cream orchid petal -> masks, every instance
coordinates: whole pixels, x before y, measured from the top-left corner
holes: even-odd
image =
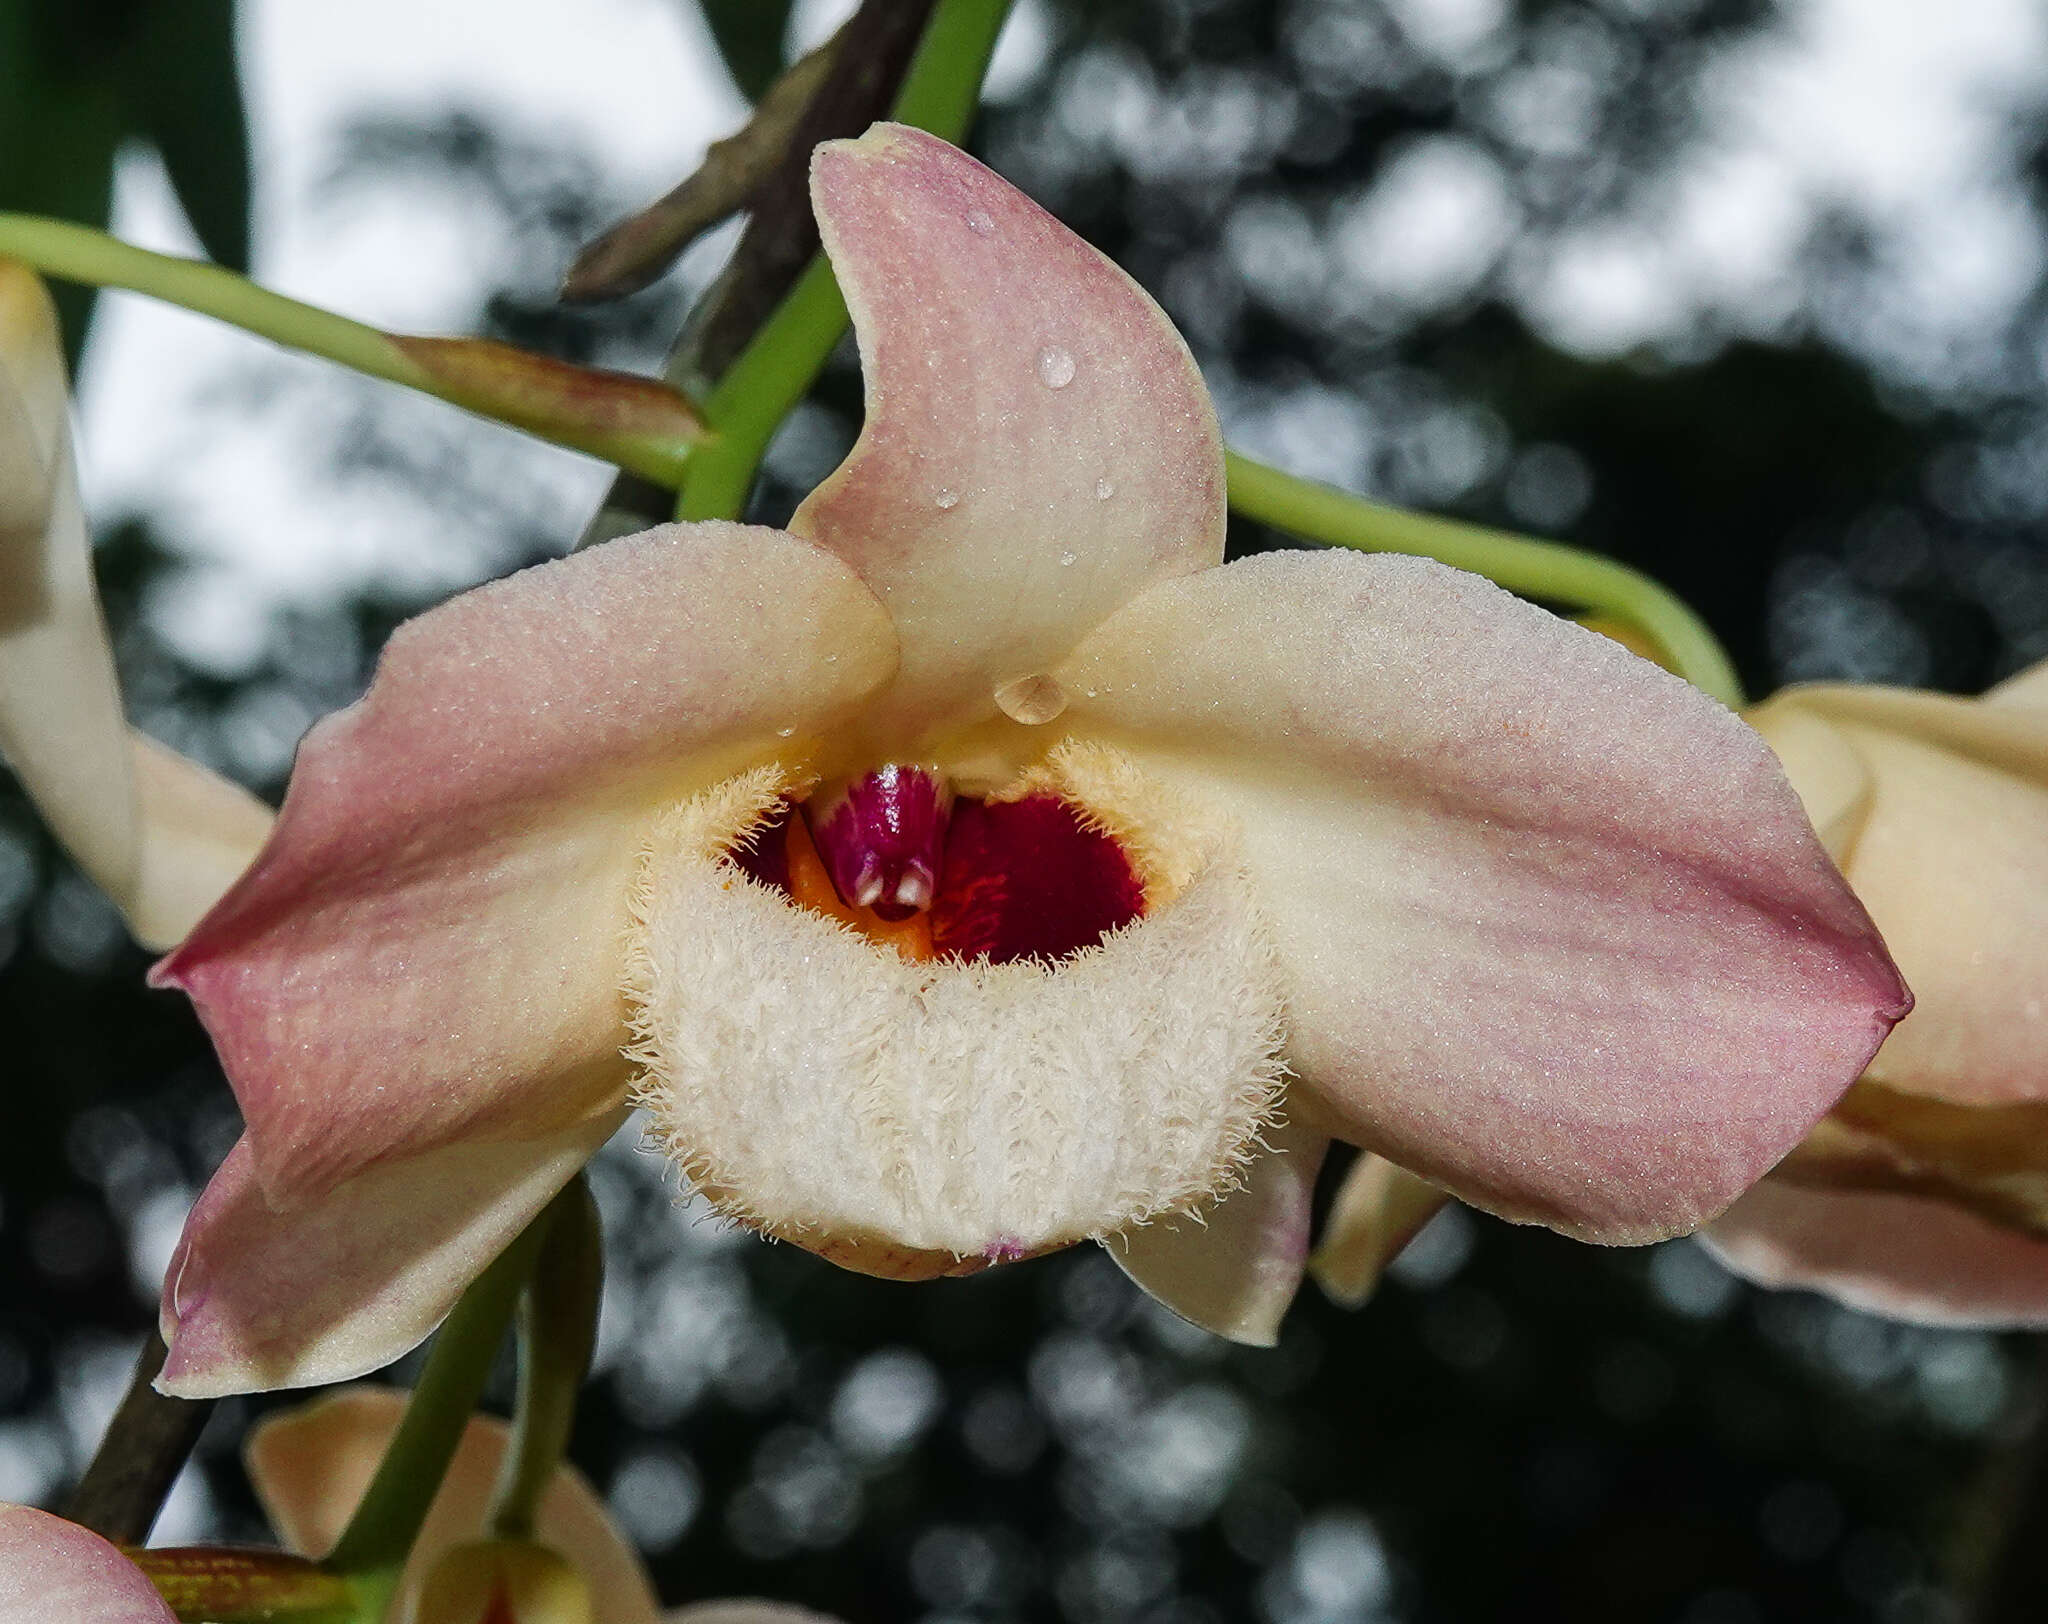
[[[1768,735],[1787,712],[1820,717],[1843,730],[1882,731],[1893,736],[1916,739],[1991,768],[2024,775],[2048,776],[2048,732],[2041,724],[2030,673],[2025,673],[1978,699],[1919,690],[1862,685],[1810,685],[1784,689],[1746,713],[1751,724]]]
[[[2037,663],[1997,684],[1981,696],[1983,703],[2002,708],[2010,707],[2039,711],[2048,708],[2048,659]]]
[[[1951,1327],[2012,1328],[2048,1326],[2048,1240],[1995,1224],[1956,1205],[1901,1194],[1802,1188],[1774,1178],[1756,1186],[1699,1237],[1731,1270],[1763,1286],[1815,1289],[1851,1307],[1910,1322]]]
[[[376,1370],[424,1340],[466,1287],[552,1198],[625,1118],[619,1111],[542,1139],[448,1146],[366,1170],[317,1202],[281,1212],[269,1206],[257,1180],[250,1140],[240,1140],[195,1205],[167,1272],[160,1320],[170,1351],[157,1385],[172,1396],[199,1397],[342,1381]]]
[[[0,381],[0,399],[9,403],[0,409],[0,424],[14,414],[27,440],[0,439],[0,467],[9,477],[0,488],[0,516],[12,517],[15,511],[9,504],[21,499],[39,507],[45,499],[34,495],[33,469],[42,468],[45,483],[68,450],[68,384],[56,308],[40,278],[20,262],[0,258]]]
[[[1869,1066],[1869,1079],[1895,1089],[1965,1104],[1989,1105],[2048,1099],[2048,848],[2048,725],[2015,692],[1989,703],[1900,690],[1831,687],[1791,689],[1752,710],[1750,720],[1779,754],[1817,824],[1842,775],[1812,745],[1823,732],[1851,756],[1869,788],[1851,840],[1832,847],[1851,886],[1880,926],[1918,1001]]]
[[[1296,553],[1263,556],[1148,590],[1054,674],[1073,699],[1067,726],[1126,748],[1153,774],[1231,809],[1283,963],[1291,1031],[1285,1057],[1330,1112],[1337,1132],[1489,1211],[1607,1242],[1639,1242],[1690,1229],[1720,1211],[1795,1144],[1855,1077],[1909,1001],[1874,929],[1822,850],[1776,764],[1751,730],[1675,677],[1474,577],[1420,559]]]
[[[1300,1285],[1309,1253],[1314,1186],[1329,1145],[1328,1136],[1300,1113],[1265,1132],[1267,1148],[1244,1169],[1241,1186],[1189,1219],[1165,1219],[1127,1229],[1102,1241],[1123,1272],[1157,1301],[1200,1328],[1242,1344],[1269,1348],[1277,1342],[1280,1324]]]
[[[754,1598],[727,1598],[696,1603],[670,1610],[663,1615],[663,1624],[840,1624],[835,1618],[792,1604]]]
[[[0,1624],[177,1624],[175,1614],[143,1574],[110,1543],[94,1533],[51,1514],[23,1506],[0,1504]]]
[[[14,262],[0,261],[0,752],[57,836],[96,884],[124,909],[133,899],[141,862],[141,825],[117,680],[93,574],[89,533],[80,499],[66,416],[67,398],[55,311],[39,280]]]
[[[1220,562],[1225,508],[1222,446],[1209,400],[1187,349],[1165,315],[1124,272],[983,166],[932,135],[883,124],[858,140],[822,144],[813,160],[812,191],[820,228],[859,335],[867,392],[866,424],[849,458],[802,504],[790,526],[845,557],[885,602],[904,642],[896,726],[993,716],[995,691],[1043,672],[1146,583]]]
[[[1371,1296],[1387,1266],[1451,1198],[1446,1193],[1383,1157],[1362,1152],[1348,1172],[1332,1206],[1320,1241],[1308,1268],[1327,1296],[1344,1307],[1358,1308]]]
[[[141,856],[135,890],[123,907],[132,931],[144,945],[162,950],[182,939],[246,869],[266,840],[275,818],[271,810],[249,792],[137,731],[131,731],[132,760],[141,813]]]
[[[1874,786],[1869,767],[1843,730],[1823,717],[1802,711],[1770,714],[1768,705],[1746,717],[1763,735],[1787,773],[1828,853],[1845,870],[1874,798]]]
[[[332,1548],[365,1492],[404,1413],[408,1394],[389,1387],[361,1386],[322,1396],[309,1404],[267,1417],[250,1432],[243,1453],[257,1497],[286,1547],[309,1556],[322,1557]],[[656,1597],[634,1550],[610,1519],[602,1500],[581,1472],[566,1464],[554,1474],[536,1509],[535,1539],[573,1562],[589,1584],[594,1616],[606,1624],[653,1624],[660,1615]],[[402,1617],[428,1568],[446,1550],[481,1534],[511,1430],[493,1417],[477,1416],[469,1421],[400,1580],[396,1616]]]
[[[779,531],[715,523],[656,528],[480,588],[412,621],[392,638],[367,697],[307,735],[273,836],[253,866],[154,975],[192,994],[243,1107],[258,1178],[277,1204],[311,1202],[366,1165],[457,1140],[529,1138],[571,1127],[624,1097],[622,990],[635,870],[648,832],[671,802],[765,760],[803,765],[895,667],[894,635],[872,594],[832,555]]]

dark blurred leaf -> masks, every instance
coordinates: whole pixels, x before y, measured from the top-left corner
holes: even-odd
[[[248,260],[249,143],[234,48],[234,0],[99,0],[57,7],[40,0],[0,0],[0,209],[51,215],[102,228],[109,223],[114,162],[122,139],[135,134],[156,144],[185,211],[209,255],[244,271]],[[66,284],[56,290],[74,368],[93,307],[93,291]]]
[[[49,9],[37,0],[0,0],[0,209],[53,215],[102,228],[108,223],[113,162],[122,131],[121,110],[113,90],[92,69],[88,58],[70,49]],[[92,308],[91,291],[61,284],[56,290],[69,356],[74,368]]]
[[[702,10],[726,65],[737,86],[750,101],[757,101],[784,67],[783,49],[791,8],[791,0],[700,0]]]
[[[182,207],[211,259],[241,272],[248,270],[250,163],[245,107],[237,69],[234,0],[155,0],[142,13],[138,27],[115,62],[114,72],[131,129],[156,143]]]

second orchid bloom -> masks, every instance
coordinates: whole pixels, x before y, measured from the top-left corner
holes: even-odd
[[[1857,1307],[1921,1322],[1998,1326],[2048,1324],[2048,1074],[2040,1035],[2048,1018],[2048,666],[2038,665],[1976,699],[1890,688],[1825,685],[1788,689],[1755,709],[1750,718],[1780,756],[1828,847],[1883,929],[1919,992],[1919,1002],[1838,1107],[1769,1179],[1706,1233],[1710,1245],[1737,1270],[1770,1285],[1817,1287]]]
[[[309,734],[269,844],[156,973],[196,999],[242,1105],[248,1131],[195,1209],[165,1287],[166,1387],[189,1395],[335,1380],[380,1366],[428,1332],[458,1292],[638,1102],[666,1150],[723,1211],[854,1268],[907,1277],[960,1271],[1097,1237],[1156,1295],[1228,1335],[1267,1341],[1303,1273],[1314,1173],[1332,1137],[1364,1146],[1484,1209],[1597,1241],[1646,1242],[1712,1219],[1809,1131],[1910,1005],[1900,978],[1760,740],[1726,711],[1647,663],[1476,578],[1413,559],[1282,552],[1223,566],[1223,448],[1195,366],[1167,319],[1123,273],[984,168],[932,137],[890,126],[817,153],[814,202],[862,347],[869,415],[855,450],[782,531],[722,523],[662,527],[484,587],[416,620],[394,637],[367,697]]]

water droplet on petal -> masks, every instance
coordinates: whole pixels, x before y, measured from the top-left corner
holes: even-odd
[[[960,497],[958,492],[950,488],[942,488],[935,493],[934,501],[936,507],[943,511],[952,509],[958,505]]]
[[[1076,364],[1071,352],[1059,346],[1047,346],[1039,352],[1036,364],[1038,376],[1047,388],[1060,389],[1069,384],[1075,376]]]
[[[788,738],[793,736],[795,731],[794,727],[784,727],[777,730],[777,736],[783,738]]]
[[[1098,500],[1106,501],[1114,496],[1116,488],[1112,480],[1105,476],[1098,479],[1095,484],[1095,494]]]
[[[986,237],[992,236],[995,231],[995,223],[990,215],[985,211],[977,209],[967,214],[966,223],[971,231],[979,236]]]
[[[1077,555],[1073,550],[1062,551],[1059,557],[1059,564],[1064,567],[1073,565],[1077,560]]]
[[[996,688],[994,697],[997,707],[1012,720],[1025,725],[1038,725],[1055,719],[1067,708],[1068,697],[1057,681],[1048,675],[1036,674],[1012,680]]]

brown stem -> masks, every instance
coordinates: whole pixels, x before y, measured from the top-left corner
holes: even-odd
[[[820,245],[808,195],[809,155],[818,142],[858,134],[888,112],[937,0],[865,0],[836,37],[831,67],[793,128],[781,160],[757,185],[747,228],[727,267],[693,313],[664,370],[668,380],[689,392],[704,390],[736,359],[788,292]],[[620,475],[578,542],[582,547],[658,523],[673,514],[674,493],[637,476]]]
[[[128,1389],[93,1458],[63,1513],[71,1520],[118,1544],[138,1545],[146,1539],[177,1476],[190,1455],[215,1401],[172,1398],[158,1393],[152,1385],[168,1354],[161,1335],[152,1329],[140,1351]]]
[[[784,160],[795,128],[830,71],[838,36],[788,68],[771,87],[745,126],[735,134],[711,145],[698,169],[663,197],[608,229],[580,252],[563,279],[559,297],[566,303],[598,302],[622,297],[648,286],[666,272],[697,237],[726,218],[746,208],[764,179]]]

